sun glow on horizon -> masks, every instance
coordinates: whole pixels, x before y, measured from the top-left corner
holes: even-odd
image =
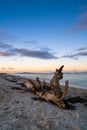
[[[57,66],[55,67],[51,68],[53,67],[48,68],[44,67],[46,68],[42,67],[38,67],[34,68],[35,67],[29,68],[13,68],[15,69],[9,68],[3,68],[1,69],[0,67],[0,73],[16,73],[27,72],[38,73],[42,73],[49,72],[47,73],[51,72],[55,72],[56,68],[59,68]],[[76,69],[78,68],[76,68],[65,66],[63,70],[63,72],[83,72],[87,71],[87,70],[86,66],[84,69],[83,67]],[[60,67],[60,66],[59,65],[59,67]]]

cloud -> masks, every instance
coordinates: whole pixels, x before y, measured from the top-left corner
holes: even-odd
[[[19,36],[14,36],[10,34],[9,34],[6,32],[2,30],[0,30],[0,40],[6,40],[15,41],[18,37]]]
[[[53,52],[52,54],[52,50],[48,48],[44,47],[44,48],[31,49],[30,51],[30,49],[22,48],[14,48],[13,46],[1,41],[0,42],[0,49],[2,49],[6,51],[1,51],[0,54],[0,56],[8,57],[9,56],[23,56],[35,58],[46,59],[56,59],[59,58],[55,56]],[[29,41],[27,42],[33,43],[36,41]]]
[[[87,19],[82,19],[78,24],[77,22],[76,28],[80,29],[81,30],[87,30]]]
[[[24,41],[24,43],[35,44],[38,42],[35,40],[27,40],[29,41]]]
[[[5,70],[7,68],[2,68],[0,69]]]
[[[83,51],[87,49],[87,48],[80,48],[75,50],[79,51],[81,52],[77,52],[72,54],[68,54],[61,56],[64,58],[68,58],[75,59],[75,60],[79,59],[80,56],[87,56],[87,51]]]
[[[11,67],[7,68],[4,68],[4,67],[0,69],[5,70],[13,70],[15,69]]]
[[[14,70],[14,68],[10,67],[9,66],[8,70]]]
[[[87,10],[85,11],[81,14],[79,16],[80,18],[87,19]]]
[[[21,49],[17,48],[14,48],[11,46],[7,44],[0,42],[0,48],[5,49],[6,49],[8,50],[4,52],[0,52],[0,56],[4,56],[4,57],[8,56],[6,57],[11,56],[17,56],[18,55],[23,56],[36,58],[45,59],[55,59],[59,58],[57,57],[51,52],[50,53],[50,49],[46,48],[37,50],[31,50],[24,48],[19,48]]]
[[[73,55],[76,56],[87,56],[87,52],[80,52],[76,54]]]
[[[52,49],[45,47],[44,47],[39,50],[43,51],[52,51]]]
[[[70,30],[72,31],[70,32],[74,32],[78,30],[82,30],[86,31],[87,29],[87,10],[84,11],[84,12],[79,15],[78,16],[78,22],[72,26]]]
[[[78,51],[85,51],[87,48],[87,47],[84,47],[76,49]]]
[[[57,57],[55,56],[50,52],[46,50],[41,50],[43,51],[39,50],[35,51],[37,50],[30,50],[23,48],[19,49],[17,48],[13,48],[15,49],[10,50],[17,55],[19,54],[20,56],[24,56],[36,58],[45,59],[57,59]]]
[[[29,49],[34,50],[38,50],[40,48],[40,44],[39,44],[38,40],[28,40],[24,41],[23,47]]]
[[[79,9],[80,8],[82,10],[87,9],[87,5],[80,5]]]
[[[62,58],[68,58],[77,60],[78,59],[75,55],[71,54],[65,54],[67,55],[63,55]]]
[[[0,48],[3,49],[8,49],[12,47],[12,46],[1,41],[0,42]]]
[[[7,57],[12,56],[12,54],[8,52],[0,52],[0,56],[3,57]]]

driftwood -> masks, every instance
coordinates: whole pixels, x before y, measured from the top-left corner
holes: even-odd
[[[48,102],[52,102],[53,103],[59,107],[64,109],[68,108],[67,107],[65,103],[65,101],[68,89],[68,81],[65,81],[65,85],[63,89],[61,89],[59,82],[63,77],[63,73],[62,72],[64,65],[62,65],[58,70],[57,68],[52,78],[49,83],[48,83],[44,81],[43,82],[38,79],[40,78],[36,77],[36,80],[30,80],[30,79],[25,82],[26,87],[29,89],[39,97],[39,98]]]

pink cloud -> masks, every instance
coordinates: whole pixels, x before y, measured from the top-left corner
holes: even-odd
[[[7,52],[0,52],[0,56],[4,57],[11,56],[11,54]]]

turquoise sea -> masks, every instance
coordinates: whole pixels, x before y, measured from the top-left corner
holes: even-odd
[[[70,86],[78,88],[82,88],[87,89],[87,73],[65,73],[63,74],[63,78],[64,79],[60,80],[60,84],[64,85],[65,80],[69,80],[69,86]],[[50,81],[51,77],[52,79],[53,74],[51,73],[22,73],[20,74],[18,73],[13,75],[21,76],[26,78],[35,79],[37,77],[41,78],[39,79],[41,80]]]

